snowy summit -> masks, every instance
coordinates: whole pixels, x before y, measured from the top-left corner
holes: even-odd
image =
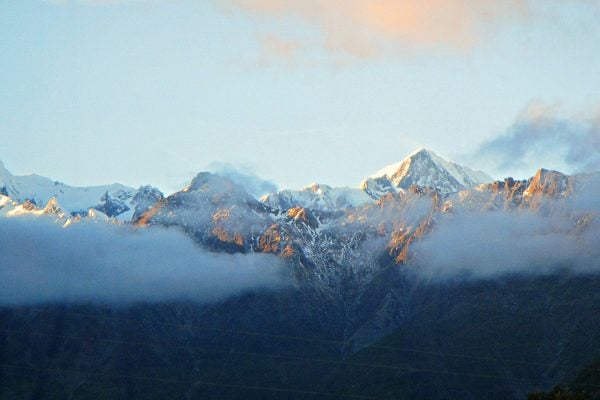
[[[451,193],[470,188],[482,183],[491,182],[493,179],[482,171],[475,171],[468,167],[446,160],[442,158],[432,151],[425,148],[420,148],[398,163],[393,164],[383,168],[374,174],[370,176],[367,180],[383,182],[387,179],[395,188],[406,189],[412,185],[427,187],[437,188],[443,193]]]

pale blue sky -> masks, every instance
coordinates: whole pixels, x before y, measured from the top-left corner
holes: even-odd
[[[590,114],[600,106],[600,27],[597,1],[568,6],[555,0],[547,15],[503,20],[468,49],[436,48],[413,43],[411,50],[396,49],[377,57],[357,58],[327,54],[322,48],[304,50],[287,58],[261,48],[261,37],[321,34],[303,21],[262,18],[240,10],[225,10],[220,1],[166,1],[58,2],[0,0],[0,158],[14,174],[34,172],[75,185],[101,184],[117,181],[130,185],[155,184],[168,193],[184,185],[197,172],[217,161],[252,167],[256,173],[284,187],[301,187],[313,181],[354,187],[364,176],[401,159],[421,144],[459,162],[483,141],[505,132],[527,105],[534,101],[557,106],[568,115]],[[490,170],[493,175],[528,173],[532,166],[524,166],[518,171]],[[550,168],[553,160],[538,160]]]

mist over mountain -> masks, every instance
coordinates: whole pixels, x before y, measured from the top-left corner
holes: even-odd
[[[4,254],[0,273],[0,305],[12,305],[58,303],[89,303],[123,305],[147,302],[183,301],[213,302],[252,290],[276,289],[286,284],[286,276],[281,264],[275,257],[257,254],[235,254],[211,253],[201,249],[179,231],[163,229],[135,231],[128,227],[105,223],[85,223],[64,230],[50,221],[36,221],[29,218],[11,218],[0,223],[0,253]]]
[[[95,194],[110,187],[76,188],[56,183],[55,191],[49,191],[47,178],[37,177],[34,183],[3,170],[3,193],[0,214],[7,216],[44,216],[53,218],[65,227],[89,220],[123,221],[135,227],[165,226],[185,233],[202,248],[227,253],[272,253],[294,265],[303,260],[318,267],[329,280],[336,280],[350,271],[359,276],[377,267],[363,267],[384,254],[399,264],[407,264],[416,273],[435,278],[466,274],[479,277],[492,277],[501,273],[523,273],[545,274],[566,266],[579,272],[596,270],[598,226],[596,216],[600,210],[597,173],[569,176],[558,172],[541,169],[528,180],[518,181],[511,178],[493,183],[485,173],[443,159],[431,150],[420,148],[398,163],[386,167],[365,179],[356,188],[337,188],[322,184],[312,184],[301,190],[282,190],[257,198],[256,194],[276,187],[252,174],[241,172],[230,165],[214,166],[219,173],[200,172],[188,186],[166,198],[150,185],[131,190],[120,204],[128,210],[119,214],[108,211],[106,206],[115,202],[108,188],[103,196],[104,203],[96,204]],[[73,202],[73,197],[80,200],[76,207]]]
[[[600,0],[24,0],[1,2],[0,9],[0,400],[600,400],[600,6]]]
[[[521,205],[528,201],[529,207],[484,212],[489,204],[484,205],[484,211],[461,204],[448,213],[442,214],[436,220],[435,229],[414,247],[417,274],[427,275],[429,279],[468,278],[491,278],[504,274],[522,274],[545,275],[567,270],[572,273],[592,273],[600,271],[600,225],[597,218],[600,213],[600,173],[570,177],[554,171],[539,170],[522,193]],[[468,203],[468,195],[464,194],[464,203]],[[504,188],[505,194],[510,196],[510,192]]]
[[[9,387],[42,388],[63,397],[78,389],[70,369],[79,371],[84,363],[104,383],[97,388],[83,383],[92,396],[113,397],[112,387],[127,398],[176,395],[209,398],[254,398],[305,398],[309,396],[400,398],[466,398],[517,399],[536,389],[547,389],[569,377],[569,373],[600,355],[588,350],[597,338],[600,326],[595,306],[600,287],[600,173],[567,174],[540,168],[530,179],[494,181],[484,173],[443,159],[431,150],[419,149],[408,157],[367,177],[355,187],[338,188],[316,183],[299,190],[282,189],[259,197],[261,190],[273,187],[253,175],[225,168],[219,172],[200,172],[183,189],[165,197],[151,186],[142,186],[122,201],[130,210],[119,214],[107,212],[108,201],[96,203],[95,194],[76,206],[84,211],[72,212],[74,196],[94,190],[57,185],[64,192],[49,190],[46,178],[35,178],[44,185],[31,185],[4,172],[5,188],[0,196],[0,317],[5,334],[2,363],[23,367],[22,372],[0,376]],[[174,380],[171,388],[160,388],[151,380],[146,386],[126,379],[110,386],[111,374],[131,377],[131,367],[147,378],[155,368]],[[73,344],[90,332],[103,332],[100,341],[86,348]],[[61,370],[63,375],[46,372],[31,383],[26,369]],[[48,356],[17,356],[31,346]],[[124,351],[130,357],[127,365],[119,364]],[[58,346],[66,350],[55,357],[51,349]],[[222,379],[236,370],[236,382]],[[16,335],[31,328],[38,335]],[[289,383],[273,387],[272,381]]]
[[[250,194],[257,198],[269,193],[277,191],[277,186],[274,182],[261,178],[254,173],[249,166],[241,167],[237,167],[233,164],[220,162],[213,162],[208,167],[209,170],[221,176],[227,177],[237,184],[243,187]]]
[[[599,175],[595,173],[570,176],[542,169],[528,180],[519,181],[511,178],[493,183],[485,173],[443,159],[429,149],[419,149],[398,163],[387,167],[365,179],[356,188],[336,188],[322,184],[312,184],[299,191],[282,190],[258,198],[252,195],[276,187],[249,173],[245,174],[228,165],[220,165],[220,173],[200,172],[187,187],[167,197],[150,186],[131,191],[121,203],[128,211],[118,214],[107,212],[107,205],[113,201],[108,189],[103,196],[104,203],[94,205],[99,188],[76,188],[60,184],[51,192],[47,178],[36,177],[34,183],[3,170],[3,191],[0,214],[10,218],[3,221],[4,236],[11,239],[10,229],[17,229],[16,237],[27,227],[33,236],[48,229],[48,220],[68,228],[82,226],[57,235],[57,239],[70,243],[76,238],[89,242],[107,241],[104,247],[116,250],[109,263],[96,266],[94,270],[110,269],[117,259],[142,259],[156,249],[153,240],[167,246],[158,253],[178,253],[180,257],[168,257],[155,264],[167,263],[168,258],[179,260],[176,265],[203,264],[204,259],[187,262],[182,254],[206,251],[233,254],[225,264],[251,264],[244,272],[254,271],[254,253],[272,254],[290,270],[328,291],[337,291],[349,284],[358,290],[378,273],[382,257],[425,279],[492,278],[500,275],[518,273],[544,275],[564,270],[580,273],[597,271],[600,232],[596,217],[600,210]],[[185,233],[198,248],[169,249],[170,238]],[[135,253],[117,250],[127,248],[126,240],[135,238],[142,245],[148,237],[148,251],[136,248]],[[167,235],[159,227],[169,228],[172,233],[161,242],[152,235]],[[131,228],[118,228],[105,223],[124,221]],[[64,260],[58,262],[47,262],[42,268],[70,263]],[[73,198],[79,199],[81,211],[73,212]],[[28,217],[28,225],[21,225],[13,217]],[[36,264],[33,260],[18,259],[13,264]],[[8,256],[14,244],[5,241]],[[79,248],[86,244],[65,251],[65,256]],[[90,221],[104,221],[99,225],[89,225]],[[249,255],[236,259],[238,253]],[[155,300],[162,299],[160,290]],[[38,226],[35,217],[42,217]],[[148,256],[148,260],[161,259]]]

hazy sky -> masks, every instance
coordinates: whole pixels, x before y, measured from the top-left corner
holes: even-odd
[[[600,0],[436,0],[426,1],[358,0],[124,0],[18,1],[0,3],[0,158],[14,174],[34,172],[75,185],[119,182],[131,185],[151,183],[168,192],[183,186],[199,171],[216,162],[246,167],[284,187],[301,187],[313,181],[352,186],[381,167],[401,159],[421,144],[458,161],[473,160],[473,152],[483,145],[487,152],[497,136],[522,137],[529,132],[513,133],[514,126],[537,110],[584,128],[594,151],[598,145],[600,94]],[[485,166],[490,175],[532,174],[537,166],[565,169],[577,169],[552,151],[538,153],[534,168],[523,154],[513,171],[506,163]],[[515,147],[502,140],[504,152]],[[564,134],[558,144],[570,142]]]

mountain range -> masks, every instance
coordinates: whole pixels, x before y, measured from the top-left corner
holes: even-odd
[[[209,304],[180,301],[114,306],[102,304],[50,304],[0,308],[0,325],[6,333],[0,344],[0,364],[21,366],[0,376],[0,398],[34,397],[40,390],[59,398],[282,398],[357,398],[490,399],[523,398],[529,391],[546,390],[568,379],[582,366],[599,357],[600,319],[597,312],[600,264],[599,173],[569,175],[541,168],[525,181],[508,178],[497,182],[482,172],[442,159],[431,150],[419,149],[405,159],[365,178],[356,188],[339,188],[314,183],[301,190],[283,190],[256,198],[226,176],[200,171],[185,188],[167,196],[149,185],[134,189],[116,185],[79,189],[36,176],[15,177],[2,167],[0,178],[0,217],[43,219],[67,228],[89,221],[113,223],[131,228],[127,234],[166,228],[185,233],[199,248],[217,254],[261,254],[282,261],[293,283],[277,291],[254,291]]]
[[[579,190],[594,185],[597,174],[567,176],[559,172],[540,169],[530,179],[495,181],[484,173],[443,159],[432,151],[420,148],[398,163],[386,167],[364,179],[356,188],[336,187],[314,183],[301,190],[283,190],[256,198],[226,176],[205,172],[199,173],[187,187],[166,197],[156,188],[145,186],[134,189],[118,184],[90,187],[73,187],[36,175],[14,176],[1,166],[0,175],[0,214],[9,217],[31,215],[51,215],[64,226],[88,219],[122,222],[139,227],[157,225],[181,228],[199,244],[212,250],[244,253],[253,252],[273,253],[285,257],[309,258],[312,264],[319,265],[318,258],[330,253],[336,259],[348,253],[348,236],[360,237],[360,243],[377,238],[387,241],[382,249],[399,264],[407,260],[411,243],[426,236],[436,220],[457,213],[520,209],[536,209],[540,206],[558,208],[556,204],[545,201],[570,198],[577,199]],[[592,220],[582,211],[580,220]],[[366,258],[358,264],[369,264],[368,255],[361,255]],[[333,270],[329,265],[323,265],[324,270]],[[330,246],[319,248],[329,242]]]
[[[75,187],[35,174],[20,176],[13,176],[0,161],[0,194],[11,199],[15,203],[27,203],[34,208],[44,208],[51,199],[55,206],[59,204],[61,209],[73,216],[86,216],[90,208],[120,220],[130,220],[136,211],[149,201],[155,201],[162,197],[162,193],[157,189],[147,186],[136,189],[116,183],[108,185],[83,187]]]
[[[430,150],[420,148],[398,163],[386,167],[363,180],[356,188],[344,187],[334,187],[324,184],[313,183],[300,190],[284,190],[266,194],[258,200],[273,209],[285,210],[295,207],[300,207],[322,211],[338,211],[351,207],[357,207],[374,202],[386,194],[402,192],[409,189],[411,185],[434,188],[445,194],[455,193],[483,183],[491,182],[492,178],[480,171],[474,171],[469,168],[443,159]],[[131,220],[136,209],[140,210],[148,203],[162,199],[163,195],[158,189],[146,185],[136,189],[116,183],[108,185],[84,187],[75,187],[35,174],[20,176],[13,176],[0,161],[0,193],[18,203],[29,202],[38,207],[44,207],[53,197],[68,214],[84,216],[90,208],[122,221]],[[225,181],[229,180],[225,177],[220,177]]]

